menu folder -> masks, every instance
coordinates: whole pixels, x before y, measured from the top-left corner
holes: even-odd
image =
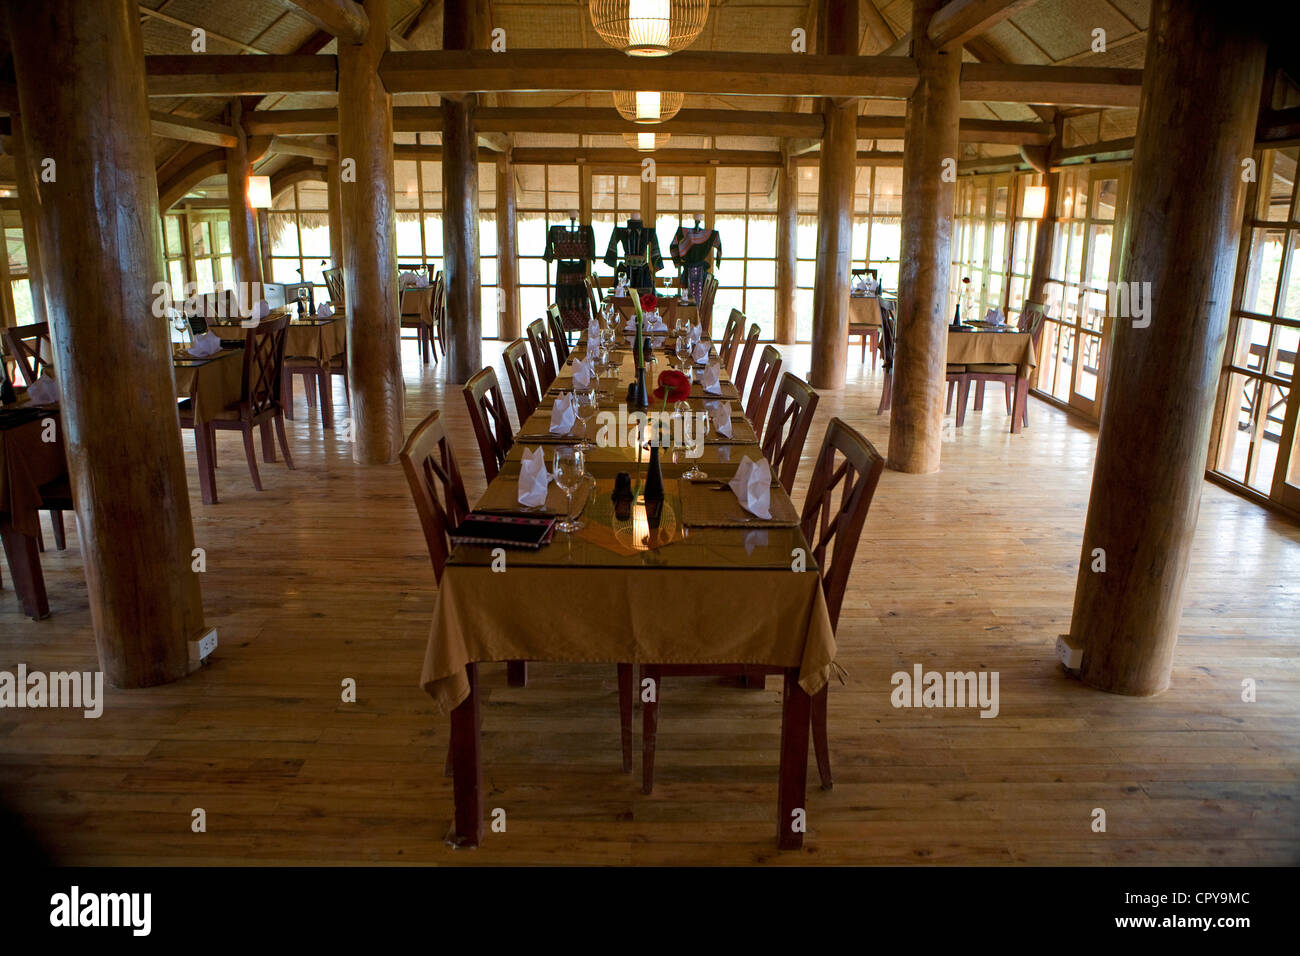
[[[554,533],[556,520],[553,516],[549,518],[505,515],[473,512],[466,517],[450,535],[453,545],[467,545],[512,548],[539,549],[549,543]]]

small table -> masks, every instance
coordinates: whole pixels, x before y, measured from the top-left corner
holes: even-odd
[[[41,487],[68,477],[59,406],[25,406],[40,412],[33,417],[0,415],[0,532],[16,591],[25,615],[37,620],[48,617],[50,612],[40,561],[39,546],[41,531],[39,513],[42,506]],[[46,440],[51,434],[48,422],[53,422],[53,441]]]
[[[862,346],[862,361],[866,361],[866,352],[869,339],[872,350],[872,369],[876,368],[876,358],[878,353],[882,320],[881,298],[876,295],[855,296],[851,295],[849,301],[849,315],[848,334],[850,338],[855,335],[861,336]]]
[[[1011,326],[1002,327],[985,325],[981,323],[967,323],[973,326],[972,330],[949,331],[947,363],[955,365],[969,365],[992,364],[1017,366],[1016,383],[1010,433],[1020,434],[1028,393],[1028,382],[1031,371],[1036,365],[1035,346],[1029,331],[1022,332]],[[959,400],[964,410],[969,390],[969,380],[963,383]]]

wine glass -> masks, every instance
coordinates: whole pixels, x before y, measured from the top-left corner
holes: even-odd
[[[556,524],[557,530],[567,533],[571,533],[581,529],[585,525],[581,520],[572,516],[573,504],[573,494],[585,482],[585,456],[583,451],[577,447],[565,446],[556,450],[554,474],[556,484],[566,493],[567,501],[566,517]]]
[[[700,443],[703,451],[703,445],[711,426],[711,416],[706,414],[701,417],[693,417],[699,432],[695,437]],[[689,459],[691,463],[689,468],[680,476],[687,481],[695,481],[707,478],[708,474],[698,467],[698,459]]]
[[[186,339],[185,333],[188,326],[184,314],[178,309],[173,308],[168,310],[168,314],[173,328],[178,335],[172,340],[184,343]]]
[[[675,352],[681,366],[681,370],[688,380],[691,378],[692,352],[692,343],[688,334],[677,336]],[[678,400],[673,407],[684,416],[689,414],[691,409],[688,400]]]
[[[689,337],[690,327],[689,321],[682,315],[678,315],[675,322],[675,331],[678,337],[685,335]]]
[[[298,310],[300,316],[306,315],[307,310],[308,290],[304,285],[297,290],[297,296],[299,301]]]
[[[577,448],[584,453],[598,447],[590,441],[590,427],[599,410],[599,394],[598,381],[593,374],[591,383],[589,387],[582,389],[575,388],[573,394],[576,405],[577,416],[583,422],[583,437]]]

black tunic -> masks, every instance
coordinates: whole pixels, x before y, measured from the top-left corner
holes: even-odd
[[[701,228],[688,228],[683,226],[678,228],[670,246],[670,254],[675,265],[684,272],[687,290],[692,301],[700,303],[705,279],[709,272],[711,257],[719,266],[722,258],[720,237],[716,230]]]
[[[629,219],[625,227],[614,228],[603,262],[611,268],[616,268],[619,261],[618,249],[621,243],[623,250],[623,261],[627,264],[629,286],[644,292],[654,290],[654,275],[662,269],[663,261],[655,231],[647,227],[639,220]]]
[[[574,230],[561,224],[548,229],[544,258],[548,262],[557,261],[555,295],[565,329],[586,329],[590,318],[589,300],[583,280],[588,276],[591,263],[596,257],[594,233],[590,225],[583,225]]]

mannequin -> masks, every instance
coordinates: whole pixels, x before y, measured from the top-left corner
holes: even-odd
[[[670,245],[670,255],[681,273],[684,287],[691,301],[698,303],[701,299],[705,280],[712,268],[721,263],[721,242],[718,232],[703,227],[701,216],[695,215],[693,228],[679,226]]]
[[[566,330],[586,330],[590,316],[590,302],[583,282],[596,258],[594,233],[590,225],[578,225],[578,212],[570,210],[568,225],[559,224],[549,227],[544,255],[545,262],[557,261],[555,293],[563,325]]]
[[[611,268],[616,268],[619,262],[618,250],[621,243],[623,250],[623,260],[627,266],[630,286],[642,292],[654,290],[654,277],[664,266],[656,234],[652,228],[645,226],[638,211],[628,219],[626,225],[614,229],[603,261]]]

